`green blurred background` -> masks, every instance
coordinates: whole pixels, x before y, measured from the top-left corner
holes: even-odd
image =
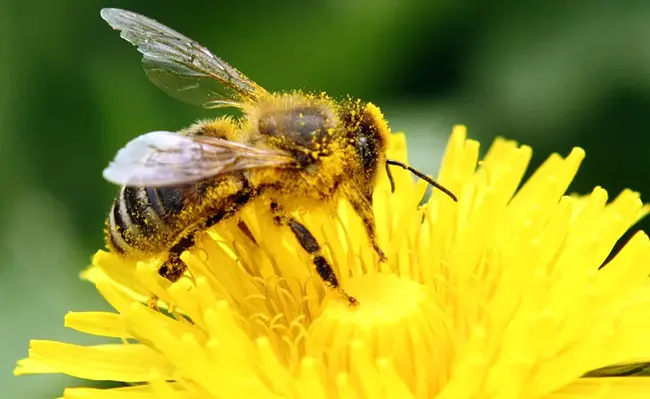
[[[471,136],[481,140],[484,147],[499,134],[533,146],[535,166],[555,150],[565,155],[574,145],[585,148],[588,156],[572,189],[583,193],[600,184],[613,195],[626,186],[650,194],[647,115],[650,105],[650,2],[572,1],[487,2],[360,0],[194,1],[190,7],[179,1],[74,1],[0,0],[0,220],[0,336],[2,397],[55,397],[73,380],[61,376],[11,377],[15,360],[27,354],[28,338],[63,339],[86,344],[99,341],[64,329],[62,322],[66,311],[107,308],[91,286],[78,280],[77,273],[89,263],[90,256],[103,245],[102,227],[116,188],[103,180],[100,172],[121,145],[138,134],[157,129],[178,130],[200,116],[216,114],[174,101],[148,82],[140,66],[140,55],[99,17],[100,7],[121,7],[148,15],[199,41],[269,90],[292,88],[325,90],[335,95],[349,94],[373,101],[382,108],[396,131],[407,131],[413,164],[434,174],[452,124],[467,124]]]

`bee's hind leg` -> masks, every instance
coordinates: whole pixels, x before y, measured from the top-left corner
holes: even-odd
[[[186,250],[193,246],[195,242],[194,233],[190,233],[184,237],[176,244],[169,249],[167,258],[159,268],[158,272],[160,276],[172,282],[177,282],[187,269],[186,264],[180,259],[180,255]],[[159,298],[153,294],[148,301],[148,306],[154,310],[158,310],[157,302]]]
[[[196,229],[189,232],[174,245],[168,252],[168,259],[159,267],[159,274],[163,277],[172,282],[176,282],[184,274],[187,269],[187,265],[179,258],[181,254],[195,245],[195,237],[198,230],[198,225]],[[249,182],[242,177],[242,189],[229,198],[230,202],[229,207],[218,209],[200,225],[203,228],[207,228],[212,226],[233,215],[249,202],[249,201],[256,193],[250,186]],[[255,239],[245,223],[241,221],[237,224],[241,231],[245,234],[255,243]],[[149,302],[151,307],[155,309],[158,298],[153,297]],[[152,307],[151,303],[155,304]]]
[[[275,202],[271,202],[271,212],[273,215],[274,222],[278,225],[288,226],[292,231],[297,240],[303,249],[312,257],[312,261],[319,275],[326,285],[343,295],[348,301],[351,307],[359,304],[357,299],[347,294],[340,286],[337,276],[329,263],[322,254],[320,245],[310,231],[302,224],[291,217],[286,215],[281,207]]]
[[[172,282],[176,282],[184,273],[188,269],[184,262],[180,259],[180,255],[186,250],[192,247],[195,244],[194,231],[181,239],[181,240],[169,249],[167,259],[160,267],[158,272],[163,277]]]

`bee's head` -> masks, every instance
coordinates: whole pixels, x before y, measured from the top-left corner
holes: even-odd
[[[347,134],[347,139],[352,145],[353,152],[355,153],[357,162],[361,170],[354,174],[357,185],[371,203],[377,176],[380,168],[385,168],[393,192],[395,187],[389,166],[395,166],[409,171],[450,197],[453,201],[457,201],[457,197],[452,192],[421,172],[404,163],[387,158],[388,142],[390,138],[390,130],[387,123],[378,107],[371,103],[364,103],[358,101],[348,103],[340,112],[342,122]]]
[[[348,103],[341,111],[341,119],[346,130],[348,139],[352,143],[354,152],[362,171],[358,184],[363,188],[365,195],[371,196],[379,169],[385,166],[390,130],[387,123],[378,107],[371,103],[365,103],[358,101]]]

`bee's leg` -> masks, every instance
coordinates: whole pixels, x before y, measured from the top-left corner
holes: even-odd
[[[195,233],[191,232],[184,237],[169,250],[167,260],[163,263],[159,269],[159,274],[163,277],[172,282],[176,282],[184,273],[187,267],[180,258],[180,255],[186,250],[192,247],[195,242]]]
[[[312,261],[319,275],[328,286],[343,295],[352,307],[358,305],[358,301],[353,297],[347,294],[340,286],[337,276],[329,263],[321,253],[321,248],[317,241],[310,231],[302,224],[291,217],[287,216],[277,202],[271,202],[271,211],[275,223],[279,225],[287,225],[292,231],[297,240],[303,249],[312,256]]]
[[[259,245],[256,240],[247,224],[242,220],[238,220],[237,226],[242,233],[256,245],[259,246]]]
[[[387,257],[381,249],[378,242],[376,230],[376,225],[374,215],[371,204],[372,204],[372,195],[364,196],[360,193],[349,197],[350,203],[355,211],[361,218],[367,234],[373,248],[379,257],[380,262],[387,262]]]
[[[226,199],[226,205],[219,208],[205,221],[204,226],[206,228],[210,227],[234,215],[246,205],[257,195],[259,190],[254,190],[247,178],[241,173],[239,177],[241,185],[241,189]],[[253,243],[257,244],[257,243],[251,231],[244,221],[240,219],[237,223],[237,226],[241,232],[247,236]]]
[[[160,267],[158,271],[159,275],[172,282],[178,281],[188,267],[183,263],[179,256],[186,250],[193,246],[195,241],[194,236],[194,231],[184,237],[168,251],[168,256],[164,263]],[[148,306],[154,310],[158,310],[157,301],[158,303],[158,296],[152,295],[148,301]]]
[[[186,250],[190,249],[195,243],[195,236],[200,226],[196,226],[196,228],[188,233],[169,250],[167,260],[163,263],[159,269],[159,274],[163,277],[173,282],[177,281],[184,273],[187,269],[187,265],[180,259],[180,255]],[[241,179],[242,188],[228,199],[229,206],[217,209],[211,216],[201,223],[201,228],[208,228],[218,223],[227,218],[232,216],[251,200],[256,193],[251,187],[249,181],[245,179],[242,174]],[[240,228],[243,230],[242,226],[248,228],[242,221]],[[251,233],[250,238],[254,241]],[[249,234],[251,230],[247,230]]]

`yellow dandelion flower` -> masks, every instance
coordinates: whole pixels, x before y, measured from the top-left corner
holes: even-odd
[[[291,234],[283,234],[252,207],[242,215],[259,245],[231,226],[218,226],[202,236],[194,249],[182,254],[192,276],[171,284],[157,276],[153,263],[129,263],[101,250],[83,276],[92,282],[117,312],[71,312],[65,317],[66,326],[86,333],[115,338],[114,344],[83,346],[40,340],[31,341],[28,359],[19,361],[15,374],[63,373],[85,379],[123,381],[130,386],[112,389],[66,388],[65,398],[505,398],[646,398],[650,391],[650,377],[582,378],[587,372],[608,365],[650,361],[650,241],[639,231],[605,267],[600,267],[621,235],[648,212],[636,193],[625,191],[607,205],[607,192],[597,187],[590,195],[579,197],[563,196],[585,154],[575,148],[566,158],[554,154],[517,190],[531,156],[531,148],[498,139],[479,163],[479,143],[467,139],[464,127],[453,131],[440,173],[440,181],[459,196],[458,204],[437,191],[421,206],[427,185],[395,170],[397,192],[392,195],[384,175],[373,197],[380,241],[390,261],[379,264],[360,223],[347,204],[340,204],[336,221],[309,214],[303,221],[312,228],[338,272],[345,290],[359,299],[361,306],[351,309],[345,300],[325,289]],[[170,306],[170,315],[154,311],[141,303],[151,291]],[[406,162],[406,142],[402,135],[392,136],[390,156]]]

